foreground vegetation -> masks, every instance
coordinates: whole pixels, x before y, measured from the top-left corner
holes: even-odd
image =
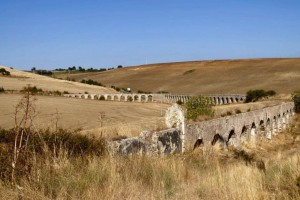
[[[201,147],[185,154],[161,157],[157,156],[141,156],[135,155],[126,157],[116,156],[110,156],[107,145],[103,137],[98,138],[81,135],[78,131],[62,130],[57,125],[51,130],[36,130],[32,121],[35,114],[34,97],[29,87],[24,89],[24,97],[16,107],[16,121],[15,128],[10,130],[0,130],[0,198],[5,199],[229,199],[300,199],[300,157],[299,153],[300,147],[300,115],[296,116],[295,123],[291,125],[287,131],[274,137],[272,141],[259,141],[256,145],[243,144],[241,149],[230,148],[226,151],[220,151],[217,146]]]
[[[119,157],[112,157],[105,153],[104,148],[100,151],[94,151],[95,140],[80,136],[76,133],[71,134],[62,130],[51,133],[42,131],[34,134],[43,137],[42,143],[36,142],[38,149],[31,148],[30,153],[22,163],[18,171],[16,183],[12,184],[10,178],[1,174],[0,189],[0,196],[4,199],[127,199],[237,199],[300,199],[300,166],[299,143],[297,139],[300,135],[300,117],[298,116],[296,123],[287,133],[275,137],[271,144],[265,141],[259,144],[262,150],[245,145],[243,151],[231,149],[227,152],[209,148],[196,150],[182,155],[176,155],[164,157],[147,157],[141,156]],[[11,157],[9,153],[10,138],[11,132],[1,130],[1,172],[10,170]],[[266,164],[265,171],[258,168],[255,162],[262,159]],[[67,141],[72,141],[72,145],[68,145]],[[103,143],[96,143],[102,148]],[[91,148],[83,148],[90,145]],[[63,139],[67,136],[68,140]]]

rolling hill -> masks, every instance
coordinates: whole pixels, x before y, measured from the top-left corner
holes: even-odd
[[[274,90],[278,93],[289,94],[295,90],[300,88],[300,58],[274,58],[270,59],[252,59],[230,60],[221,60],[201,61],[154,64],[128,67],[101,72],[95,72],[71,74],[71,78],[79,81],[83,79],[92,79],[107,85],[112,85],[125,88],[129,87],[134,91],[141,90],[151,92],[167,91],[171,93],[202,94],[212,94],[221,93],[219,94],[231,93],[242,94],[251,89],[259,89]],[[56,76],[62,78],[66,78],[66,74],[57,74]]]
[[[29,84],[32,86],[35,86],[44,90],[53,91],[57,90],[61,92],[66,91],[73,93],[82,93],[86,92],[93,93],[116,93],[116,91],[110,88],[103,87],[84,84],[80,83],[63,80],[56,79],[49,77],[31,73],[12,69],[2,66],[0,67],[5,69],[11,73],[11,76],[0,76],[0,87],[2,87],[6,90],[21,90],[25,86]]]

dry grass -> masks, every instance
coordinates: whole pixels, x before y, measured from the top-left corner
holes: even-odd
[[[164,116],[164,112],[170,106],[166,104],[146,103],[122,102],[111,102],[95,100],[90,100],[70,98],[61,97],[37,96],[36,106],[37,114],[35,121],[35,125],[37,129],[54,128],[57,118],[58,120],[58,126],[67,129],[83,129],[84,133],[99,134],[102,129],[104,136],[114,137],[119,135],[134,136],[138,135],[142,130],[149,129],[160,129],[164,124],[164,119],[161,115],[161,110]],[[12,128],[14,124],[13,116],[14,108],[20,99],[22,95],[4,94],[0,94],[0,126],[4,128]],[[101,112],[106,114],[103,120],[103,127],[101,127],[99,117]]]
[[[11,69],[0,65],[0,68],[5,68],[6,70],[11,72],[11,77],[6,77],[0,76],[0,86],[7,90],[20,90],[28,84],[35,86],[44,90],[53,91],[59,90],[60,92],[67,91],[70,93],[82,93],[86,92],[93,93],[117,93],[114,89],[97,86],[94,86],[80,83],[63,80],[56,79],[27,72],[20,71]]]
[[[247,154],[254,154],[254,161],[261,159],[266,163],[266,171],[261,171],[253,162],[247,165],[243,159],[235,156],[237,150],[230,150],[226,152],[215,150],[190,152],[183,155],[178,155],[163,157],[103,157],[89,156],[82,158],[69,158],[63,150],[56,157],[50,156],[43,160],[36,159],[36,164],[33,168],[29,179],[22,179],[16,189],[11,188],[3,182],[0,182],[0,196],[4,199],[14,199],[18,198],[25,199],[210,199],[220,199],[224,200],[239,199],[300,199],[300,189],[297,185],[297,179],[300,175],[300,166],[299,143],[293,139],[295,135],[299,136],[300,120],[298,115],[297,123],[291,127],[288,132],[282,133],[271,142],[262,142],[255,147],[245,149]]]
[[[244,94],[251,89],[257,89],[274,90],[278,93],[289,94],[298,88],[300,77],[300,58],[292,58],[288,59],[257,59],[237,60],[203,61],[157,64],[129,67],[103,72],[89,73],[73,74],[72,77],[77,80],[86,79],[92,79],[107,85],[113,85],[126,88],[129,87],[136,91],[139,90],[157,92],[161,90],[173,93],[202,94],[219,94],[229,93],[234,94],[239,93]],[[61,74],[59,77],[65,78],[65,75]],[[186,73],[188,71],[193,73]]]

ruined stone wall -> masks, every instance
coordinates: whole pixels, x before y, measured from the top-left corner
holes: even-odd
[[[185,145],[187,149],[192,149],[197,139],[202,139],[204,144],[209,144],[212,142],[215,135],[220,135],[224,140],[227,144],[231,138],[235,138],[232,142],[235,146],[239,146],[244,136],[249,142],[250,140],[254,141],[263,137],[270,139],[272,134],[276,134],[288,126],[288,123],[292,114],[293,114],[294,104],[291,102],[287,103],[283,103],[279,105],[249,112],[224,117],[207,121],[193,123],[187,125],[186,129],[185,140]]]
[[[147,155],[163,155],[175,153],[180,153],[194,148],[196,142],[206,145],[213,145],[217,141],[222,143],[223,148],[227,148],[229,145],[240,146],[242,142],[256,142],[257,140],[268,139],[272,139],[272,135],[278,134],[287,127],[294,112],[294,103],[290,102],[258,110],[224,117],[207,121],[186,124],[185,117],[185,111],[178,104],[174,104],[166,111],[166,124],[169,129],[157,132],[151,131],[145,131],[140,134],[140,136],[121,140],[108,142],[110,151],[113,154],[117,153],[123,155],[129,155],[136,153]]]
[[[148,131],[144,131],[139,135],[141,136],[124,139],[117,141],[112,141],[108,142],[109,149],[110,153],[114,154],[127,155],[137,154],[144,155],[164,155],[176,153],[182,153],[182,147],[183,141],[182,143],[181,136],[182,132],[179,129],[173,128],[165,130],[156,132]]]

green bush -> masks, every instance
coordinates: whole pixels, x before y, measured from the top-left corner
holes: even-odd
[[[276,95],[276,92],[273,90],[266,91],[261,89],[256,89],[258,90],[251,90],[247,91],[246,98],[246,103],[250,102],[254,102],[260,100],[261,98],[268,97]]]
[[[10,74],[10,72],[3,68],[0,68],[0,73],[4,76],[9,76]]]
[[[300,113],[300,90],[299,90],[297,91],[296,91],[292,94],[295,106],[295,112]]]
[[[212,104],[209,98],[199,95],[200,96],[195,96],[191,98],[186,102],[185,106],[187,110],[187,118],[195,120],[198,116],[210,116],[210,117],[214,115],[214,110],[213,112]]]
[[[34,94],[43,94],[43,90],[40,88],[35,87],[37,86],[31,86],[29,85],[28,87],[24,87],[21,91],[23,93],[27,91],[28,89],[32,94],[36,95]]]

